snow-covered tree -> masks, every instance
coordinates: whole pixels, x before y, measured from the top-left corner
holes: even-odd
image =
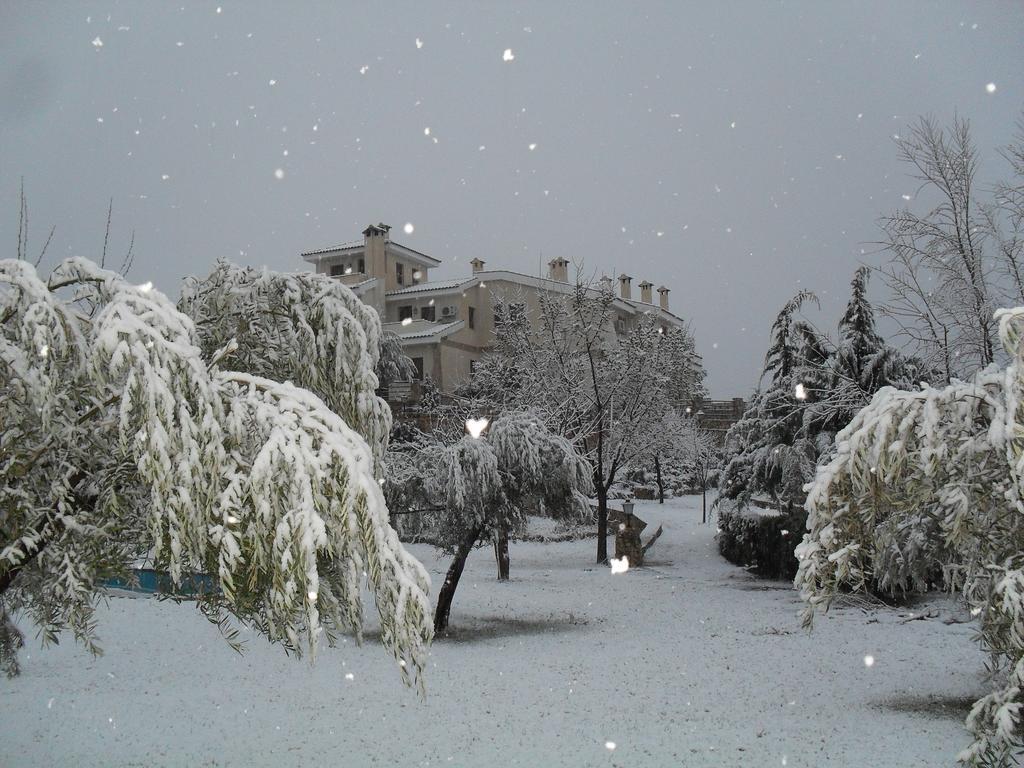
[[[690,331],[674,326],[663,327],[653,314],[639,314],[628,329],[616,331],[615,298],[609,287],[594,287],[578,281],[567,294],[553,291],[539,294],[539,309],[534,318],[524,312],[504,317],[493,351],[480,364],[464,393],[484,410],[497,411],[507,408],[529,408],[541,413],[549,429],[567,438],[589,461],[598,504],[598,563],[607,561],[607,493],[624,468],[650,455],[649,444],[661,418],[670,408],[702,394],[703,369]]]
[[[234,338],[237,343],[224,362],[236,370],[275,380],[286,381],[315,393],[325,404],[366,440],[378,460],[384,455],[391,426],[391,414],[386,402],[374,394],[378,387],[377,366],[383,365],[385,375],[401,376],[404,369],[400,346],[382,332],[377,313],[337,280],[311,273],[282,273],[219,261],[211,274],[203,280],[186,279],[178,308],[192,319],[201,351],[207,358]]]
[[[943,381],[972,374],[996,360],[999,350],[993,314],[996,307],[1024,303],[1024,240],[1021,236],[1021,202],[1024,198],[1024,132],[1004,154],[1016,176],[998,187],[994,196],[987,198],[981,193],[977,179],[979,164],[968,121],[957,118],[947,130],[926,116],[897,139],[900,159],[912,168],[912,177],[921,184],[921,199],[932,208],[921,214],[905,208],[882,219],[886,246],[892,255],[889,263],[881,268],[892,294],[883,311],[896,320],[915,352],[928,366],[942,371]]]
[[[648,449],[654,468],[655,482],[657,486],[659,503],[664,503],[666,479],[687,478],[687,485],[703,495],[706,502],[706,490],[711,469],[716,465],[718,452],[714,440],[708,431],[701,428],[698,422],[699,414],[694,413],[688,405],[682,414],[674,408],[666,410],[649,436]],[[626,474],[637,473],[638,468],[634,467]],[[643,470],[641,478],[650,474]],[[706,522],[706,503],[703,521]],[[645,466],[648,457],[643,456]]]
[[[800,562],[796,582],[806,603],[804,619],[809,626],[816,611],[827,609],[840,590],[872,588],[892,593],[926,589],[941,573],[948,588],[959,594],[979,621],[981,642],[1000,672],[995,690],[974,704],[966,721],[976,740],[959,758],[973,765],[1006,765],[1024,746],[1020,709],[1024,703],[1024,472],[1024,306],[995,313],[1002,342],[1011,362],[1004,370],[991,366],[968,382],[956,381],[942,388],[926,387],[914,392],[884,387],[837,437],[835,457],[818,469],[807,495],[808,531],[796,552]]]
[[[321,634],[332,641],[338,631],[361,631],[363,584],[368,581],[381,619],[383,644],[402,662],[401,675],[419,678],[431,632],[427,573],[401,546],[391,527],[375,467],[391,419],[373,395],[380,331],[379,320],[339,285],[336,290],[312,279],[253,272],[220,264],[209,281],[191,285],[181,300],[189,318],[149,284],[134,285],[82,258],[62,262],[44,282],[25,261],[0,261],[0,650],[0,661],[13,673],[22,636],[12,622],[15,613],[30,616],[49,640],[65,628],[95,651],[93,611],[103,579],[127,575],[132,563],[144,557],[168,574],[177,588],[191,570],[214,575],[218,589],[198,595],[199,607],[231,637],[231,615],[295,652],[315,653]],[[271,378],[284,373],[291,383]]]
[[[490,423],[485,437],[466,436],[445,450],[438,476],[445,511],[441,518],[440,538],[445,548],[455,555],[439,593],[435,617],[435,632],[447,629],[452,600],[468,556],[478,542],[489,540],[497,543],[525,525],[527,512],[532,509],[553,517],[579,514],[588,507],[587,495],[592,491],[590,467],[567,439],[551,433],[535,413],[511,412]],[[504,556],[507,579],[507,548]]]
[[[722,477],[723,496],[743,502],[758,494],[770,497],[781,508],[804,500],[803,486],[812,478],[818,460],[832,450],[833,437],[882,386],[914,386],[922,374],[921,366],[885,342],[875,329],[874,310],[866,295],[870,269],[858,268],[851,283],[851,297],[838,325],[838,338],[835,344],[798,313],[803,305],[817,299],[809,291],[802,291],[785,304],[772,327],[772,342],[766,357],[762,382],[768,382],[762,391],[756,392],[742,419],[733,426],[727,437],[728,462]]]
[[[757,493],[771,496],[780,506],[800,497],[802,486],[812,475],[815,462],[820,451],[814,436],[804,430],[803,412],[806,398],[806,386],[803,382],[810,369],[820,368],[824,363],[819,336],[807,332],[809,327],[798,319],[797,314],[804,302],[817,300],[811,292],[801,291],[784,305],[773,324],[771,334],[772,342],[766,355],[762,380],[769,379],[765,390],[755,393],[742,418],[730,429],[726,439],[727,461],[720,485],[723,497],[744,502]]]

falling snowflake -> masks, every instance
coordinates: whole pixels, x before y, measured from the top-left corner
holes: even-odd
[[[911,200],[911,195],[907,194],[902,194],[901,196],[903,200],[907,201]]]
[[[624,556],[620,559],[611,558],[609,561],[611,568],[611,572],[613,575],[627,572],[629,569],[628,557]]]
[[[277,168],[274,172],[275,178],[279,180],[283,179],[285,175],[285,171],[281,168]]]
[[[467,419],[465,423],[466,424],[466,428],[472,438],[479,438],[482,433],[489,423],[489,420],[485,417],[478,419]]]
[[[807,392],[805,387],[803,383],[796,383],[794,395],[796,399],[801,400],[805,400],[807,397]]]
[[[162,180],[167,180],[170,178],[169,174],[162,174],[161,177]]]
[[[985,87],[986,91],[991,94],[997,90],[996,84],[993,82],[989,82]]]
[[[276,85],[277,83],[276,79],[270,79],[269,81],[269,85],[272,86]]]
[[[365,75],[369,68],[369,65],[364,65],[360,67],[359,72],[361,75]]]
[[[403,231],[407,234],[412,234],[415,229],[414,225],[410,222],[406,222],[403,227]]]
[[[537,145],[536,143],[530,143],[527,148],[531,151],[532,151],[536,149]]]
[[[345,675],[345,679],[349,681],[355,680],[354,679],[354,674],[352,673],[346,673]]]
[[[401,325],[404,326],[408,326],[412,324],[413,320],[411,317],[407,317],[403,319],[402,318]]]
[[[612,751],[616,749],[616,743],[613,741],[606,741],[604,745],[607,750]]]
[[[98,36],[92,40],[92,45],[97,48],[101,48],[104,44],[101,38]]]
[[[418,36],[415,40],[415,44],[417,49],[421,49],[423,46],[423,42]]]
[[[515,57],[513,53],[511,48],[509,48],[504,50],[503,55],[503,61],[508,62],[513,61]]]
[[[153,283],[150,281],[148,281],[139,285],[138,288],[141,292],[146,293],[150,292],[153,287]]]
[[[872,655],[865,655],[863,659],[864,666],[868,668],[872,667],[876,661]]]

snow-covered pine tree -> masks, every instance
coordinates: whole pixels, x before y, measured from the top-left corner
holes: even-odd
[[[755,394],[742,420],[735,425],[727,437],[728,463],[723,474],[723,496],[744,502],[754,494],[764,494],[783,504],[803,501],[803,485],[812,478],[817,461],[831,450],[835,433],[849,422],[881,386],[914,387],[921,368],[885,342],[875,329],[874,310],[866,294],[870,270],[864,266],[857,270],[851,283],[851,297],[838,325],[838,342],[834,345],[797,313],[807,301],[817,301],[813,294],[803,290],[784,305],[772,327],[772,344],[766,356],[762,381],[768,377],[768,387]]]
[[[807,392],[804,380],[812,370],[819,373],[825,361],[821,359],[820,339],[798,320],[797,313],[806,301],[818,302],[812,292],[800,291],[783,306],[772,326],[770,347],[766,354],[762,380],[769,378],[768,387],[755,394],[741,420],[732,426],[726,438],[726,463],[721,482],[722,496],[745,504],[755,493],[771,496],[780,506],[801,497],[802,487],[812,475],[817,452],[813,438],[804,432],[803,413]]]
[[[733,523],[744,538],[784,567],[778,575],[790,576],[797,565],[791,554],[795,546],[787,534],[780,539],[780,530],[803,530],[804,485],[813,478],[816,465],[833,451],[834,437],[880,387],[890,385],[913,386],[919,367],[886,344],[874,328],[874,311],[865,294],[870,271],[863,267],[856,272],[851,284],[851,297],[839,324],[836,346],[796,314],[803,303],[814,295],[801,291],[783,307],[773,326],[771,347],[766,357],[765,376],[771,374],[767,389],[755,394],[742,420],[732,427],[727,437],[728,461],[721,480],[722,498],[735,499],[741,507],[758,495],[770,498],[774,507],[790,515],[782,526],[769,519],[741,520],[742,509],[734,520],[722,519],[726,534],[720,541],[724,551],[734,552],[733,543],[728,540]]]
[[[796,552],[800,562],[796,583],[806,604],[804,620],[809,627],[816,611],[826,610],[841,589],[869,587],[893,593],[925,589],[938,572],[943,574],[948,588],[958,593],[979,621],[981,642],[1000,672],[995,689],[973,705],[966,722],[976,739],[958,758],[972,765],[1009,765],[1024,745],[1020,710],[1024,702],[1024,542],[1024,307],[996,312],[1000,338],[1011,362],[1004,370],[992,366],[968,382],[956,381],[942,388],[925,387],[915,392],[882,388],[837,436],[835,456],[818,469],[807,495],[808,531]]]
[[[229,614],[297,652],[315,652],[321,633],[332,639],[338,630],[360,632],[364,578],[376,597],[384,644],[400,661],[403,678],[420,677],[431,632],[427,573],[401,546],[391,527],[374,465],[390,419],[372,398],[379,320],[341,295],[315,291],[303,300],[301,283],[264,277],[269,297],[232,289],[234,269],[219,266],[225,285],[206,286],[208,294],[186,293],[185,306],[196,307],[203,332],[150,284],[136,286],[82,258],[61,262],[45,283],[25,261],[0,261],[0,624],[0,662],[14,674],[21,637],[11,618],[19,612],[32,618],[48,640],[65,628],[95,651],[93,611],[102,579],[125,573],[136,558],[147,557],[178,585],[189,570],[214,574],[220,590],[199,595],[199,607],[231,637]],[[310,391],[257,374],[273,365],[290,366],[298,379],[320,387],[345,418]],[[322,356],[303,362],[286,348],[291,344]],[[241,374],[222,365],[230,355],[253,370]],[[265,343],[272,361],[263,363],[258,348]]]
[[[532,508],[553,516],[581,514],[588,504],[587,495],[592,491],[590,467],[567,439],[551,433],[537,415],[529,412],[513,412],[496,419],[489,427],[485,438],[464,437],[444,452],[439,478],[445,510],[442,516],[440,533],[442,545],[455,556],[439,593],[435,617],[435,632],[447,629],[452,600],[469,554],[479,541],[494,540],[503,532],[515,531],[525,524],[527,511]]]

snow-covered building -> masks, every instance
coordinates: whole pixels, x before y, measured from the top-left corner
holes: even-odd
[[[441,264],[440,260],[391,240],[389,226],[382,223],[366,227],[361,241],[304,252],[300,255],[317,273],[331,275],[344,283],[380,314],[385,330],[395,333],[422,376],[428,373],[443,392],[449,392],[470,375],[476,362],[484,355],[495,339],[496,315],[506,308],[511,313],[526,312],[535,317],[541,292],[570,292],[575,286],[569,279],[569,261],[561,257],[551,260],[546,278],[500,269],[488,269],[480,257],[470,260],[471,274],[431,282],[429,272]],[[639,296],[634,297],[631,276],[619,275],[615,303],[617,333],[627,333],[639,315],[652,312],[664,326],[685,326],[685,321],[669,310],[669,287],[659,286],[657,304],[653,299],[654,287],[650,281],[639,282]],[[604,288],[611,287],[612,278],[604,277]]]

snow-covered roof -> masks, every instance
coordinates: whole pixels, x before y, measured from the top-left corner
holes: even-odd
[[[326,254],[355,248],[363,246],[363,241],[356,241],[347,243],[300,253],[300,256],[304,257],[311,256],[320,256]]]
[[[532,276],[507,270],[495,270],[476,273],[467,281],[471,283],[478,280],[487,283],[500,280],[526,285],[561,293],[568,293],[575,288],[575,284],[547,278]],[[631,312],[652,312],[677,325],[685,325],[685,320],[672,312],[661,308],[659,304],[648,303],[633,299],[625,299],[615,294],[614,304],[617,308]],[[602,290],[599,282],[587,286],[588,290],[595,291]]]
[[[357,283],[346,286],[358,296],[362,294],[371,288],[378,282],[378,278],[372,277]]]
[[[384,332],[391,332],[397,335],[402,342],[409,342],[422,343],[426,341],[439,340],[461,329],[465,323],[461,320],[444,323],[440,322],[435,322],[419,319],[407,324],[401,322],[387,323],[382,325]]]
[[[392,251],[414,262],[419,261],[425,266],[432,267],[441,264],[440,260],[394,241],[389,241],[388,246]]]
[[[471,278],[463,278],[440,281],[432,281],[419,284],[386,292],[386,297],[398,296],[436,291],[450,290],[462,288],[462,287],[479,281],[479,277],[475,276]]]
[[[386,246],[391,256],[398,256],[410,262],[430,268],[441,264],[440,260],[394,241],[388,241]],[[364,249],[365,241],[356,241],[328,247],[303,252],[299,255],[305,260],[311,262],[318,262],[326,256],[342,255],[348,252],[358,253]]]

